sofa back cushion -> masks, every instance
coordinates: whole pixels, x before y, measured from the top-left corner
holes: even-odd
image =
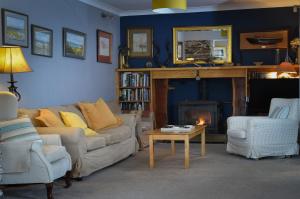
[[[39,110],[37,109],[32,109],[20,108],[22,109],[18,109],[18,117],[22,117],[26,116],[31,120],[32,124],[36,127],[45,127],[45,125],[40,121],[35,118],[39,116]]]

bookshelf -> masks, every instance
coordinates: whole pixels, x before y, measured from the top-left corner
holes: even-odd
[[[151,96],[151,81],[150,72],[132,71],[122,71],[124,72],[119,72],[117,76],[117,94],[119,101],[120,106],[122,111],[124,112],[128,112],[134,110],[139,110],[148,111],[150,110]]]

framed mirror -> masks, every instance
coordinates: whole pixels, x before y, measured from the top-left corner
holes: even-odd
[[[177,27],[173,28],[173,63],[176,64],[223,64],[232,62],[232,25],[227,25],[225,26],[208,26],[186,27]]]

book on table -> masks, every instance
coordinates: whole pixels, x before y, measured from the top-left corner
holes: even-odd
[[[162,133],[163,132],[188,132],[192,131],[195,127],[194,125],[167,125],[165,126],[160,129]]]

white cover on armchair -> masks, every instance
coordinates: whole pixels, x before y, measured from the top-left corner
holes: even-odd
[[[65,148],[61,143],[60,135],[44,135],[42,136],[38,135],[29,118],[17,118],[17,102],[16,98],[12,93],[6,92],[0,92],[0,150],[1,152],[0,165],[2,169],[2,179],[0,179],[0,185],[23,184],[28,184],[41,183],[46,184],[48,199],[52,199],[53,197],[52,193],[53,183],[54,180],[64,176],[67,174],[66,181],[66,187],[69,187],[71,184],[69,176],[71,173],[71,160],[70,155],[66,152]]]
[[[299,99],[292,99],[272,98],[268,117],[244,116],[233,116],[228,118],[227,122],[228,128],[227,133],[228,137],[227,148],[227,152],[244,156],[248,158],[258,159],[259,158],[271,156],[280,156],[297,155],[299,152],[299,147],[297,142],[299,123],[299,112],[300,108]],[[283,107],[288,105],[289,109],[288,115],[286,119],[275,119],[270,117],[276,108],[277,107]]]

